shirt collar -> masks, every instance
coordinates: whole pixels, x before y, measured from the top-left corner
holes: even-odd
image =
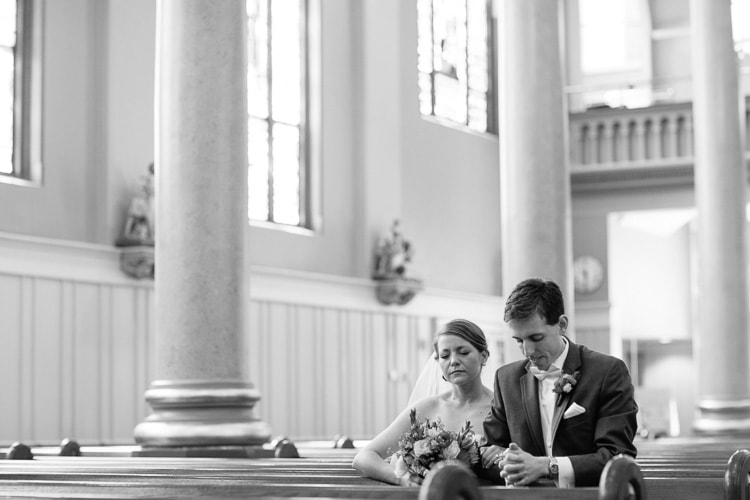
[[[554,361],[550,367],[548,371],[556,368],[562,370],[563,367],[569,351],[569,343],[567,339],[563,336],[562,337],[564,344],[564,348],[562,352]]]

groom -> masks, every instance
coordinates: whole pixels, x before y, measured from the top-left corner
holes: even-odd
[[[568,325],[562,294],[557,284],[549,280],[529,279],[517,285],[507,299],[504,319],[510,328],[514,339],[526,359],[500,367],[495,374],[494,397],[491,411],[483,424],[488,446],[482,453],[484,467],[499,472],[506,484],[524,486],[545,478],[552,479],[558,487],[598,486],[601,473],[608,460],[620,453],[635,457],[636,449],[633,443],[638,408],[633,396],[634,390],[627,367],[620,359],[590,350],[567,339],[564,335]]]

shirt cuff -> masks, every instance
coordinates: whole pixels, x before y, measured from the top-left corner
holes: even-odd
[[[559,470],[559,474],[557,484],[558,487],[563,488],[573,488],[575,485],[575,475],[573,467],[571,462],[568,457],[557,457],[557,459]]]

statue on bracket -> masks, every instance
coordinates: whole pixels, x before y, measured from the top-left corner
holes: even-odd
[[[131,199],[127,214],[127,217],[123,233],[117,241],[117,246],[154,245],[155,232],[154,215],[154,165],[152,162],[148,168],[148,174],[141,177],[140,191]]]
[[[150,163],[147,175],[142,176],[139,190],[131,199],[123,232],[116,242],[116,246],[121,247],[121,268],[126,274],[139,279],[154,277],[154,256],[155,234],[154,201],[154,164]]]
[[[403,305],[409,302],[422,288],[422,281],[406,276],[407,266],[411,261],[414,252],[413,245],[401,234],[399,220],[394,220],[389,233],[380,239],[375,250],[375,263],[372,278],[377,281],[376,288],[376,294],[379,301],[384,305],[396,304]]]

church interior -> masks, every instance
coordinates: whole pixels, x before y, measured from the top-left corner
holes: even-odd
[[[440,325],[461,317],[479,324],[489,340],[490,359],[481,376],[490,389],[495,369],[521,356],[503,321],[504,298],[519,280],[534,276],[553,278],[564,288],[572,340],[626,361],[640,406],[638,438],[646,450],[660,441],[701,443],[714,437],[750,443],[750,356],[747,271],[747,176],[750,79],[750,0],[157,0],[0,0],[0,208],[0,315],[3,325],[0,448],[19,441],[42,451],[68,438],[91,450],[167,446],[225,446],[220,430],[178,429],[169,412],[206,415],[207,426],[222,427],[224,406],[235,407],[240,445],[265,445],[280,435],[295,443],[364,442],[388,425],[405,406]]]

